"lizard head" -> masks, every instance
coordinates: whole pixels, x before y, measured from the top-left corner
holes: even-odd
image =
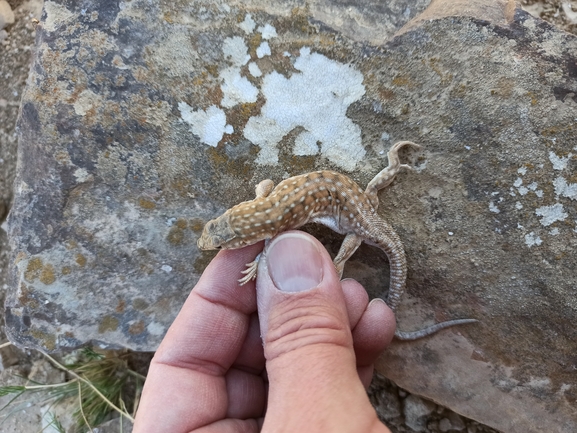
[[[237,235],[231,226],[230,221],[230,212],[228,211],[222,215],[214,219],[207,222],[200,237],[197,242],[199,249],[203,250],[226,249],[238,248],[245,245],[241,237]]]

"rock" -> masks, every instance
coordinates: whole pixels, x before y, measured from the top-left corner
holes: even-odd
[[[409,395],[403,402],[403,411],[405,418],[405,424],[415,432],[422,432],[426,430],[428,417],[435,409],[436,405],[433,403],[422,399],[413,395]]]
[[[18,350],[11,345],[4,347],[0,348],[0,371],[3,371],[7,368],[12,366],[18,364],[19,361]]]
[[[417,169],[402,174],[380,195],[380,209],[405,242],[409,266],[408,290],[398,311],[399,328],[408,330],[449,318],[475,317],[480,323],[447,330],[418,342],[393,344],[376,368],[402,387],[504,432],[577,431],[575,357],[577,347],[576,248],[577,144],[574,123],[577,100],[577,39],[514,7],[513,1],[434,1],[424,12],[397,1],[401,8],[362,1],[351,6],[337,1],[316,0],[299,7],[279,1],[252,1],[248,7],[236,2],[71,2],[45,1],[42,23],[38,27],[36,56],[21,107],[18,175],[9,225],[14,267],[6,305],[7,333],[19,345],[54,351],[90,344],[154,351],[212,254],[196,250],[196,240],[204,223],[233,204],[253,197],[252,185],[267,177],[275,180],[320,168],[342,170],[364,186],[386,163],[383,155],[397,139],[422,143],[424,150],[401,155]],[[364,245],[346,267],[344,275],[358,278],[374,296],[387,286],[389,271],[384,253]],[[340,237],[313,226],[310,230],[334,251]]]
[[[10,5],[6,0],[0,0],[0,30],[3,30],[7,26],[15,22],[15,17]]]
[[[452,412],[446,418],[442,418],[439,422],[439,429],[441,432],[458,431],[456,432],[464,431],[467,427],[464,422],[462,418],[456,413]]]

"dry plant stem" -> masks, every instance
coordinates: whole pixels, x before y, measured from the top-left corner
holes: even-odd
[[[81,381],[88,385],[95,392],[113,409],[119,413],[120,415],[125,417],[134,423],[134,419],[131,415],[119,408],[105,396],[89,381],[85,379],[81,376],[59,363],[53,358],[47,354],[42,351],[39,351],[58,368],[70,374],[76,378],[76,379]]]
[[[81,385],[79,381],[78,383],[78,390],[79,406],[82,417],[86,425],[91,432],[94,433],[92,428],[89,423],[85,415],[82,404],[82,394]]]

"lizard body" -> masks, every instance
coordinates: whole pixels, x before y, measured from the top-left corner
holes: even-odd
[[[394,229],[377,214],[379,190],[389,185],[402,168],[411,168],[399,161],[398,150],[406,145],[421,148],[417,144],[403,140],[392,146],[388,153],[389,165],[373,178],[364,191],[353,181],[346,176],[332,171],[317,171],[289,178],[274,186],[272,180],[264,180],[256,186],[256,199],[240,203],[206,224],[198,243],[199,249],[234,249],[272,238],[282,231],[298,228],[309,222],[321,223],[335,231],[346,236],[334,261],[337,272],[342,275],[344,265],[363,241],[382,249],[389,259],[391,274],[387,303],[392,310],[396,310],[405,287],[407,267],[403,244]],[[477,321],[473,319],[460,319],[439,323],[415,332],[395,331],[395,337],[402,340],[412,340],[429,335],[447,327]],[[258,259],[247,265],[246,276],[238,281],[243,284],[255,277]]]

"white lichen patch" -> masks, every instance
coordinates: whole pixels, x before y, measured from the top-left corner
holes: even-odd
[[[256,26],[255,22],[252,18],[251,14],[247,14],[242,22],[238,24],[241,29],[247,34],[251,34],[254,30]]]
[[[200,138],[201,142],[214,147],[218,144],[223,137],[225,133],[232,134],[234,131],[232,126],[227,124],[225,112],[221,109],[215,106],[211,106],[206,110],[193,110],[187,103],[181,102],[178,105],[181,115],[182,120],[191,126],[191,131]]]
[[[85,168],[79,168],[75,170],[73,174],[75,178],[78,183],[82,183],[92,179],[92,177]]]
[[[44,9],[46,17],[42,25],[44,31],[52,32],[60,26],[69,22],[73,22],[78,16],[72,12],[65,7],[57,3],[48,0],[44,2]]]
[[[256,102],[258,95],[258,89],[245,77],[241,76],[241,70],[237,67],[229,67],[220,72],[220,78],[224,81],[221,85],[221,89],[223,93],[223,98],[221,102],[221,105],[226,108],[231,108],[238,104],[245,103],[252,103]]]
[[[557,221],[561,221],[567,218],[568,214],[564,210],[563,205],[559,203],[549,206],[543,206],[536,209],[535,214],[542,217],[540,222],[545,227],[550,225]]]
[[[532,232],[530,233],[525,235],[525,241],[526,245],[530,247],[536,245],[538,246],[542,244],[542,241],[540,237],[534,234],[536,233]]]
[[[222,49],[225,59],[231,62],[233,66],[242,66],[246,64],[250,59],[250,55],[248,53],[248,48],[243,38],[237,36],[225,39],[223,45]]]
[[[91,109],[102,105],[102,101],[101,97],[90,90],[85,88],[79,95],[77,99],[73,105],[76,115],[84,116]]]
[[[495,204],[494,204],[492,200],[489,204],[489,210],[494,213],[500,213],[500,211]]]
[[[566,168],[568,162],[573,155],[570,153],[565,157],[560,157],[556,155],[553,151],[549,151],[549,159],[551,162],[555,170],[562,170]]]
[[[269,44],[265,41],[261,43],[261,44],[256,50],[256,54],[259,59],[264,57],[265,56],[270,56],[271,54],[271,50]]]
[[[571,184],[567,182],[565,178],[559,176],[554,180],[553,184],[555,188],[555,192],[557,196],[565,197],[569,198],[573,200],[577,200],[577,183],[573,183]]]
[[[362,144],[360,127],[345,115],[349,105],[360,99],[365,92],[362,74],[348,65],[342,64],[317,53],[311,53],[309,48],[303,47],[300,51],[300,56],[295,60],[294,67],[298,72],[288,78],[274,71],[264,77],[261,91],[266,101],[261,110],[261,115],[249,119],[244,130],[244,137],[262,148],[256,162],[260,164],[275,164],[279,161],[277,145],[282,138],[295,128],[302,127],[309,134],[299,138],[298,147],[299,152],[307,154],[314,151],[313,143],[320,142],[320,153],[332,162],[346,170],[352,170],[365,154]]]
[[[256,63],[254,62],[252,62],[248,64],[249,73],[253,76],[258,78],[262,76],[262,73],[260,69]]]
[[[278,36],[275,27],[269,24],[265,24],[264,26],[260,26],[257,31],[261,33],[263,39],[267,40]]]

